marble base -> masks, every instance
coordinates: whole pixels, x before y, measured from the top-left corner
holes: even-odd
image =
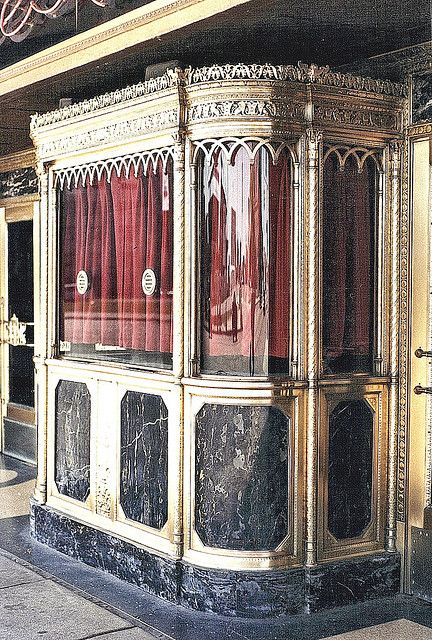
[[[348,560],[335,561],[312,568],[267,571],[228,571],[202,568],[154,554],[87,525],[79,523],[47,506],[33,502],[31,506],[31,534],[40,542],[48,545],[91,566],[102,569],[153,594],[169,601],[198,610],[233,617],[263,618],[302,613],[311,613],[324,609],[396,594],[399,590],[400,555],[396,553],[381,553]]]

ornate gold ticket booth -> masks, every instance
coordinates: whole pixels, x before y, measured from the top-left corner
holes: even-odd
[[[405,98],[402,85],[339,74],[313,66],[229,65],[181,71],[33,118],[32,129],[41,183],[40,249],[40,320],[35,342],[38,438],[38,481],[32,509],[32,531],[38,539],[174,602],[230,615],[263,616],[305,611],[398,592],[400,557],[395,546],[398,399],[400,160]]]

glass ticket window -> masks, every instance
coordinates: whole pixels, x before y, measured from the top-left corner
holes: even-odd
[[[362,163],[356,154],[352,153],[341,164],[341,154],[329,153],[324,165],[323,212],[323,370],[325,374],[364,373],[373,373],[374,343],[374,320],[376,312],[376,247],[377,167],[375,160],[370,156]]]
[[[60,234],[60,352],[65,356],[112,361],[165,369],[172,367],[173,237],[173,177],[172,158],[159,156],[155,161],[138,162],[131,166],[107,164],[97,174],[96,169],[62,175],[58,182],[61,229]]]
[[[291,265],[292,226],[292,161],[286,148],[276,158],[268,147],[261,146],[256,153],[246,145],[233,143],[215,149],[209,154],[200,151],[198,157],[198,201],[201,230],[200,302],[201,306],[201,372],[205,374],[254,376],[289,375],[290,367]]]

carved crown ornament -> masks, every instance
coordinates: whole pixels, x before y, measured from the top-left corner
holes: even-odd
[[[338,131],[350,128],[354,131],[369,130],[375,135],[394,138],[401,130],[401,116],[406,86],[391,82],[353,76],[332,71],[328,68],[300,63],[296,66],[263,64],[249,65],[240,63],[205,67],[168,70],[162,76],[102,95],[43,114],[32,115],[30,130],[40,160],[54,159],[86,149],[99,148],[164,132],[171,137],[180,130],[202,125],[214,127],[225,121],[234,120],[255,126],[259,121],[285,134],[295,127],[300,131],[316,122],[321,130]]]
[[[179,69],[169,70],[162,76],[102,95],[43,114],[32,115],[31,124],[32,130],[44,126],[92,113],[105,108],[129,102],[138,98],[181,85],[188,87],[202,83],[236,80],[286,81],[340,88],[398,97],[406,97],[406,85],[385,80],[379,80],[331,71],[329,67],[319,67],[313,64],[309,65],[300,62],[297,66],[289,65],[273,65],[267,64],[257,65],[235,64],[216,65],[194,69],[190,67],[184,70]]]

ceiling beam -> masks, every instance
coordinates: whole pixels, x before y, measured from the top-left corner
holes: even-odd
[[[0,97],[33,84],[47,80],[59,74],[68,72],[139,44],[159,38],[166,34],[216,16],[235,7],[250,3],[253,0],[154,0],[154,1],[58,44],[0,71]]]

